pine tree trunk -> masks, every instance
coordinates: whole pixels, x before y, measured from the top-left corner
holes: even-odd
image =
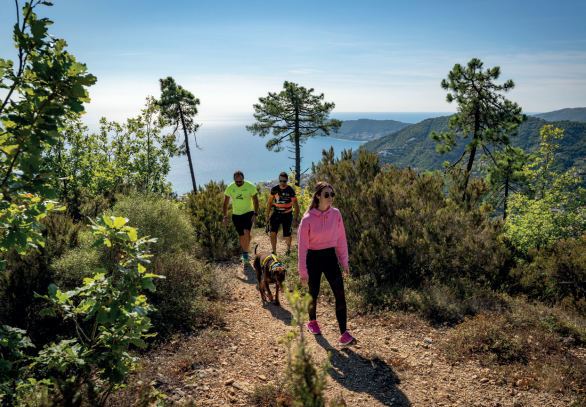
[[[188,159],[189,164],[192,183],[194,193],[197,194],[197,190],[196,185],[193,168],[190,152],[188,140],[188,135],[187,133],[183,115],[180,105],[179,106],[179,110],[183,128],[185,137],[186,151]]]
[[[299,113],[300,112],[296,111],[295,130],[295,155],[296,153],[295,159],[296,163],[295,168],[295,179],[296,185],[300,187],[301,169],[300,163],[301,159],[300,154],[300,145],[299,122]]]
[[[509,179],[507,178],[505,182],[504,197],[504,207],[503,220],[506,220],[507,216],[507,207],[509,191]]]
[[[470,175],[471,170],[472,170],[476,152],[477,148],[475,144],[473,148],[472,148],[467,166],[467,172],[465,178],[464,188],[463,193],[463,200],[465,199],[467,187]],[[475,117],[474,132],[473,143],[478,137],[478,133],[480,129],[480,121],[479,112],[478,108],[475,112]]]

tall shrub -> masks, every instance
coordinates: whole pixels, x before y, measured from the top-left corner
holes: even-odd
[[[586,236],[582,236],[576,239],[572,238],[558,242],[550,248],[546,248],[539,250],[530,250],[528,254],[528,262],[517,267],[513,272],[526,292],[539,300],[550,303],[557,303],[586,315]]]
[[[108,216],[121,216],[129,219],[129,223],[136,227],[140,237],[149,236],[157,239],[157,244],[151,248],[154,254],[159,254],[179,251],[192,248],[194,241],[194,229],[180,208],[173,202],[156,194],[146,193],[135,193],[128,196],[121,196],[111,210],[104,212]]]
[[[577,238],[586,233],[586,211],[584,207],[586,200],[586,190],[580,186],[581,181],[573,168],[563,173],[556,167],[555,151],[559,148],[558,141],[563,138],[563,130],[555,128],[551,125],[541,127],[540,134],[541,141],[539,151],[532,162],[522,168],[526,177],[530,182],[525,191],[517,193],[511,198],[511,215],[507,220],[505,234],[517,250],[525,254],[531,249],[547,248],[562,240],[572,237]]]
[[[190,194],[187,203],[187,210],[193,226],[195,230],[195,237],[201,256],[209,258],[222,259],[232,256],[239,249],[239,244],[238,235],[231,221],[226,228],[223,224],[223,209],[224,193],[226,186],[223,182],[217,183],[211,180],[203,189],[200,185],[199,193],[195,194]],[[228,218],[232,213],[232,207],[230,203],[228,210]]]

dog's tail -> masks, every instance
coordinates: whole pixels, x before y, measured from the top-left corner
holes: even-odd
[[[259,245],[260,244],[256,244],[254,252],[255,256],[257,253],[257,249]]]

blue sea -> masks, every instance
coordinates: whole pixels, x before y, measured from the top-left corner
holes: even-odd
[[[294,154],[285,149],[278,153],[268,151],[265,146],[271,135],[263,138],[253,135],[246,130],[245,126],[253,123],[254,119],[243,117],[199,121],[202,125],[197,132],[197,141],[200,149],[195,149],[190,139],[191,153],[197,185],[208,183],[209,180],[231,182],[232,174],[237,170],[243,171],[245,179],[253,183],[275,179],[281,171],[291,172],[294,167]],[[308,140],[301,148],[302,161],[301,165],[302,171],[311,168],[311,164],[320,160],[324,149],[329,150],[332,146],[337,156],[344,149],[357,149],[364,143],[321,137],[317,137]],[[424,112],[418,113],[379,112],[367,113],[332,113],[330,117],[342,120],[370,119],[381,120],[395,120],[407,123],[416,123],[431,117],[445,116],[451,113]],[[173,185],[173,190],[179,194],[189,192],[192,188],[187,157],[173,157],[171,164],[171,169],[168,179]],[[291,145],[287,142],[284,146]]]

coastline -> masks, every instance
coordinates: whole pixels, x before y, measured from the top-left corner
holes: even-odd
[[[367,141],[359,141],[355,140],[341,139],[333,137],[326,136],[322,136],[320,137],[331,139],[342,141],[351,142],[360,143],[364,143],[362,144],[369,142]]]

